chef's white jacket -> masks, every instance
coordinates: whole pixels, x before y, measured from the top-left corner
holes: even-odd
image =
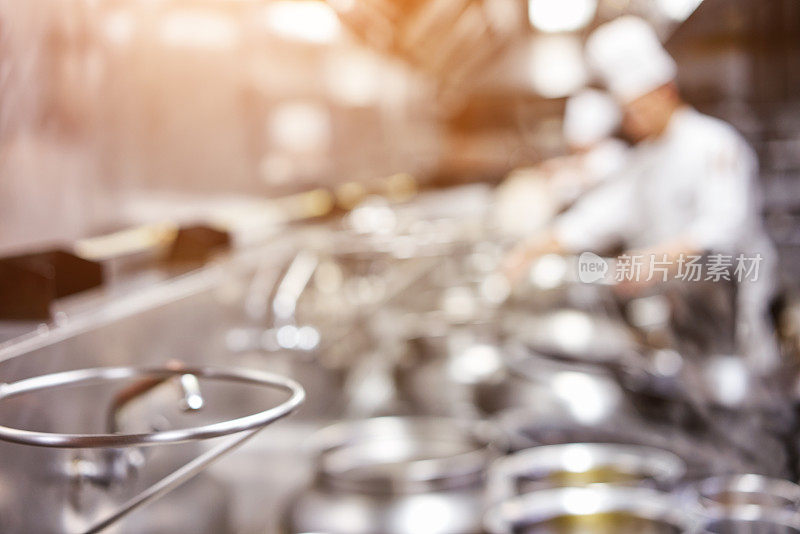
[[[566,248],[575,252],[603,248],[621,241],[631,248],[644,248],[680,239],[697,250],[729,255],[762,256],[758,281],[740,284],[737,307],[740,326],[740,349],[757,362],[758,367],[770,367],[777,357],[774,336],[763,320],[774,283],[774,254],[763,230],[759,211],[760,203],[757,184],[757,160],[752,150],[736,130],[726,123],[686,107],[675,112],[665,131],[658,139],[641,143],[635,147],[628,166],[623,173],[584,197],[555,223],[556,238]]]
[[[615,180],[582,199],[556,222],[557,239],[566,247],[577,251],[605,246],[617,241],[623,241],[632,248],[644,248],[682,236],[698,250],[711,250],[722,253],[734,253],[758,219],[755,184],[756,160],[750,148],[734,129],[722,121],[703,115],[690,108],[682,108],[674,114],[664,134],[658,140],[640,143],[634,150],[629,167]]]

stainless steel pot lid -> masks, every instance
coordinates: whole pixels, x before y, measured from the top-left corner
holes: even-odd
[[[686,465],[679,457],[668,451],[646,446],[605,443],[576,443],[538,447],[521,451],[495,461],[490,468],[488,489],[491,502],[498,502],[521,493],[562,486],[583,486],[596,483],[610,483],[622,485],[634,485],[646,482],[668,485],[676,484],[686,472]]]
[[[596,486],[589,488],[561,488],[541,491],[511,498],[489,508],[484,518],[484,525],[487,531],[492,534],[540,533],[611,534],[634,534],[651,533],[678,534],[696,529],[697,517],[693,510],[682,505],[672,495],[645,488]]]
[[[360,421],[340,423],[321,431],[316,438],[318,480],[323,485],[336,490],[386,494],[416,493],[469,486],[480,482],[490,461],[497,456],[491,431],[482,423],[464,422],[443,418],[385,417]]]

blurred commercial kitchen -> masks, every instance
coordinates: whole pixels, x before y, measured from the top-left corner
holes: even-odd
[[[496,534],[501,533],[800,533],[800,2],[782,0],[0,0],[0,533],[154,533]]]

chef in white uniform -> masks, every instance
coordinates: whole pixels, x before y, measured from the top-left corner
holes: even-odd
[[[620,242],[637,255],[662,257],[665,253],[675,267],[680,257],[707,254],[760,256],[758,278],[739,283],[737,291],[737,328],[738,348],[755,372],[770,372],[778,362],[777,344],[768,316],[768,306],[774,283],[774,255],[760,220],[756,157],[752,150],[734,128],[722,121],[701,114],[682,101],[674,81],[677,69],[674,61],[663,48],[651,27],[638,17],[625,16],[599,27],[589,38],[586,50],[587,60],[623,108],[623,128],[630,137],[638,141],[630,157],[624,176],[597,189],[582,199],[544,234],[536,236],[516,249],[507,263],[507,272],[518,277],[532,259],[545,252],[579,253],[586,250],[596,250]],[[644,286],[648,277],[644,271],[639,279]]]

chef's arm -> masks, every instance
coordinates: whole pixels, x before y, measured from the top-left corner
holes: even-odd
[[[558,254],[564,252],[563,246],[557,239],[553,231],[548,229],[524,240],[517,244],[506,257],[502,266],[503,272],[510,281],[515,283],[521,279],[529,266],[540,256],[553,253]]]
[[[707,250],[699,247],[693,239],[685,235],[681,235],[671,240],[662,242],[647,248],[628,251],[624,253],[631,257],[639,257],[647,259],[640,264],[640,272],[638,280],[621,283],[625,286],[646,286],[663,279],[650,276],[650,258],[655,259],[662,266],[666,266],[667,273],[672,277],[678,273],[682,260],[695,256],[703,255]]]
[[[504,266],[505,273],[513,281],[519,280],[530,264],[538,257],[550,253],[577,253],[605,248],[624,239],[628,232],[635,227],[638,210],[634,192],[634,182],[626,177],[621,177],[611,182],[603,184],[583,197],[569,210],[556,219],[551,227],[518,244],[508,256]]]

